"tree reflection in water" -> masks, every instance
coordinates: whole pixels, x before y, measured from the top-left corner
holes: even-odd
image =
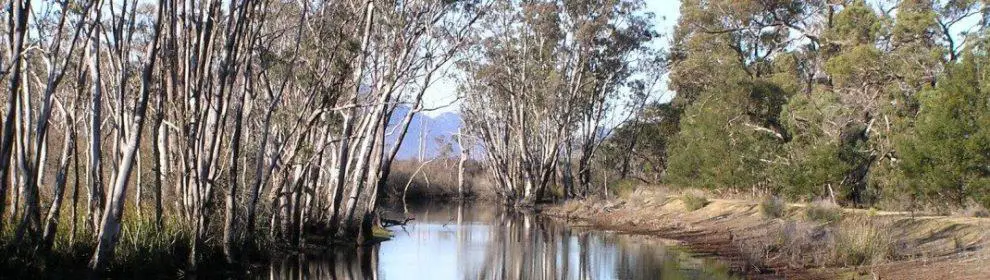
[[[274,260],[270,264],[268,273],[264,278],[273,279],[378,279],[378,260],[379,246],[368,246],[349,250],[338,250],[334,253],[315,256],[297,255]]]
[[[407,214],[417,219],[403,229],[395,227],[395,238],[378,245],[346,250],[330,255],[294,257],[272,263],[267,278],[276,279],[577,279],[731,279],[725,267],[709,260],[693,258],[671,246],[669,242],[652,237],[623,234],[586,228],[569,227],[558,221],[531,213],[504,209],[481,204],[434,205],[410,205],[396,209],[409,209]]]

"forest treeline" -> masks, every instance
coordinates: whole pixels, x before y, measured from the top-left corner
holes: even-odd
[[[829,0],[711,1],[684,0],[669,51],[669,88],[677,94],[670,103],[652,104],[633,121],[620,126],[606,145],[605,153],[612,155],[609,166],[622,166],[621,176],[679,186],[780,195],[803,200],[826,199],[852,206],[910,209],[959,207],[974,203],[990,207],[990,48],[987,31],[990,9],[983,1],[970,0],[836,1]]]
[[[0,160],[0,211],[5,269],[28,270],[48,266],[84,267],[75,263],[82,255],[96,272],[130,263],[170,271],[174,258],[187,260],[176,268],[195,271],[199,263],[244,263],[249,253],[308,244],[362,244],[371,240],[379,198],[399,147],[413,115],[424,110],[423,95],[463,53],[470,42],[467,36],[492,1],[218,1],[135,1],[46,1],[14,0],[4,2],[2,77],[4,106]],[[404,120],[390,125],[392,118]]]

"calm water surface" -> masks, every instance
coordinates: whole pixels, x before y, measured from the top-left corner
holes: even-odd
[[[407,216],[416,218],[404,227],[392,227],[394,238],[378,245],[328,255],[292,257],[274,261],[262,277],[273,279],[731,279],[726,268],[710,260],[694,258],[672,246],[671,242],[653,237],[625,234],[578,227],[570,227],[553,219],[529,213],[502,210],[498,207],[481,204],[430,204],[389,209],[386,216]]]

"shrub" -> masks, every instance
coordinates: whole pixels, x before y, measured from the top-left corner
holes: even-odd
[[[700,209],[704,207],[710,203],[710,201],[702,195],[690,193],[684,193],[681,199],[684,203],[686,207],[689,211],[694,211]]]
[[[868,217],[876,217],[878,214],[878,210],[877,208],[871,207],[870,209],[869,207],[868,214],[867,212]]]
[[[826,223],[834,222],[840,220],[842,217],[842,208],[835,204],[835,203],[819,200],[808,205],[805,210],[805,215],[808,220]]]
[[[771,197],[761,202],[760,207],[761,212],[765,218],[778,218],[783,217],[786,213],[787,205],[783,200],[778,197]]]
[[[979,204],[973,202],[969,202],[960,209],[956,210],[954,214],[958,216],[969,217],[990,217],[990,212],[986,208]]]
[[[842,223],[837,227],[836,241],[833,262],[838,265],[849,266],[880,264],[893,255],[891,243],[893,239],[890,232],[886,226],[877,223],[870,220],[858,219],[853,219],[855,220]]]
[[[621,180],[610,184],[610,189],[617,197],[622,198],[628,198],[634,192],[636,188],[638,183],[636,181],[629,179]]]

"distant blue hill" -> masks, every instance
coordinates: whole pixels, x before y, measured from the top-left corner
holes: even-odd
[[[460,114],[447,112],[435,117],[431,117],[421,113],[416,113],[412,119],[407,133],[396,157],[397,160],[418,159],[422,138],[424,146],[424,158],[429,159],[437,157],[445,150],[445,146],[449,145],[447,151],[450,156],[457,156],[460,151],[457,142],[456,135],[461,124]],[[396,127],[402,123],[403,119],[410,108],[403,106],[396,108],[389,121],[389,126],[387,132],[393,131]],[[400,132],[396,131],[387,137],[387,143],[389,147],[393,146]]]

